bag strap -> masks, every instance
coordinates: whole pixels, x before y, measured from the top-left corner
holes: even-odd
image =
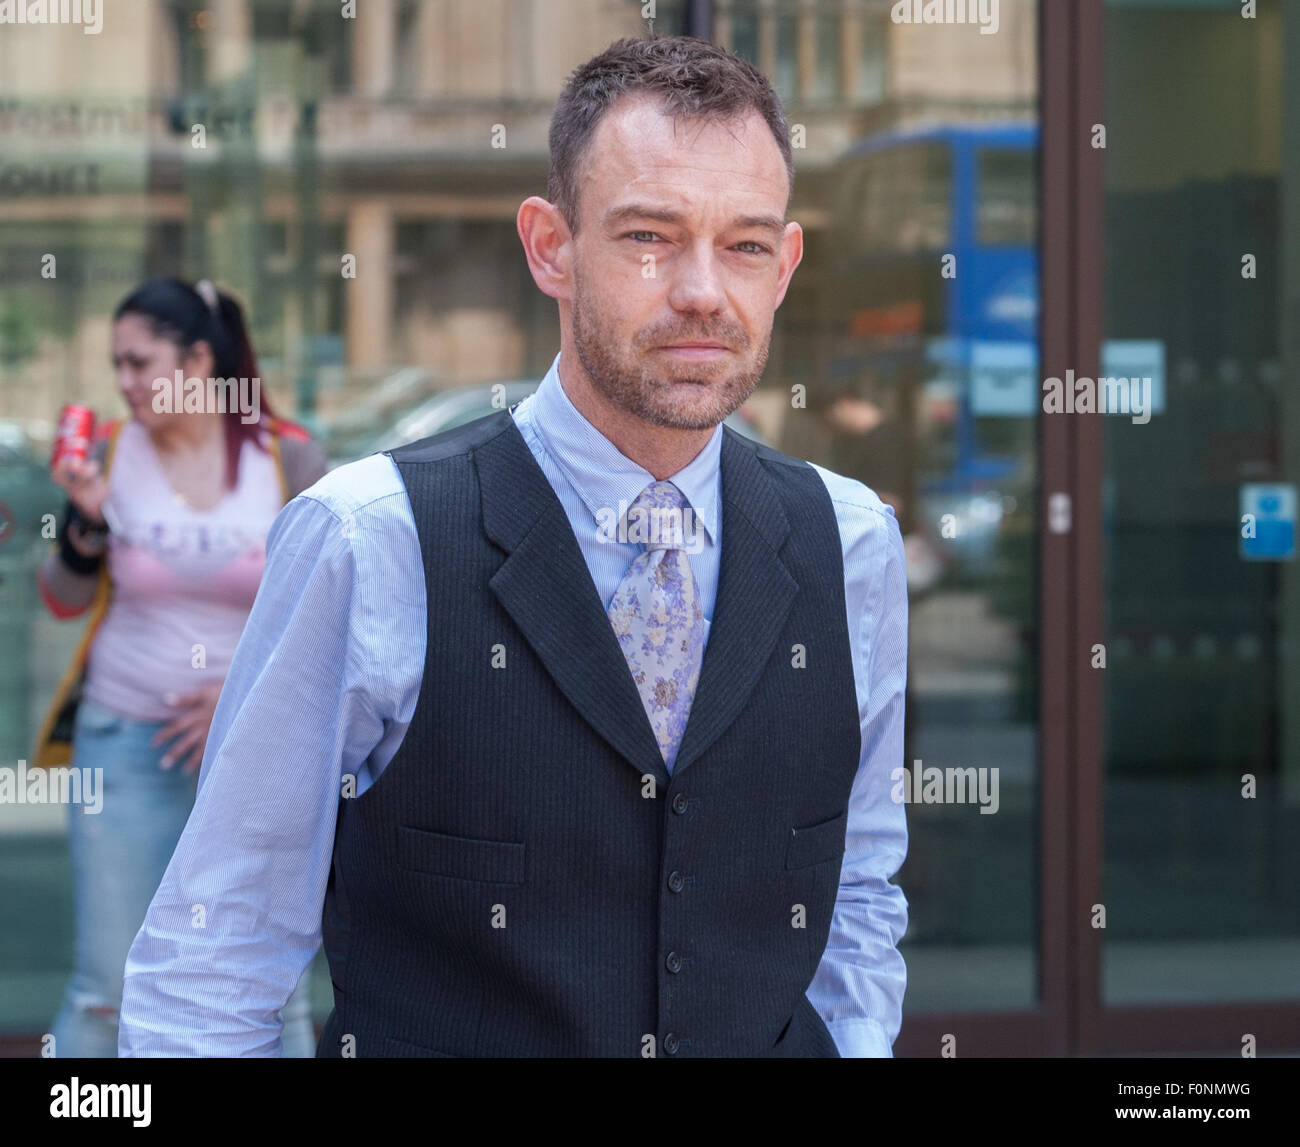
[[[269,432],[268,450],[275,462],[280,487],[282,504],[286,504],[290,499],[288,479],[281,444],[281,435],[273,428],[268,428]]]

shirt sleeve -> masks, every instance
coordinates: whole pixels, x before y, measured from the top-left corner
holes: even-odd
[[[893,510],[856,484],[863,494],[860,505],[836,504],[845,540],[846,600],[854,643],[853,658],[858,690],[862,735],[862,756],[850,797],[845,853],[827,947],[806,995],[825,1021],[842,1057],[890,1057],[900,1027],[907,968],[897,946],[906,929],[908,904],[901,888],[890,882],[905,860],[907,845],[905,806],[893,799],[897,770],[903,766],[903,731],[907,662],[908,607],[903,540]]]
[[[388,715],[364,638],[366,610],[355,605],[366,571],[357,561],[352,524],[309,495],[292,500],[277,517],[268,535],[265,572],[220,697],[206,744],[194,808],[126,961],[119,1031],[119,1056],[279,1056],[282,1024],[279,1013],[320,944],[321,911],[330,868],[343,774],[355,775],[384,734]]]

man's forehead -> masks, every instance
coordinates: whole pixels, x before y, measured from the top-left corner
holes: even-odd
[[[588,155],[588,176],[633,177],[643,182],[658,175],[670,183],[694,172],[706,177],[742,173],[749,179],[767,179],[780,186],[788,180],[784,160],[765,120],[757,110],[750,107],[731,117],[673,117],[656,99],[632,96],[619,100],[602,119],[594,133]]]

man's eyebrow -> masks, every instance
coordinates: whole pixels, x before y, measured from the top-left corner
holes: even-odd
[[[684,220],[679,212],[669,209],[634,203],[610,209],[605,216],[605,222],[611,226],[637,219],[648,219],[679,226]],[[770,231],[779,235],[784,233],[786,225],[784,220],[772,214],[741,215],[731,221],[731,226],[741,229],[755,228]]]

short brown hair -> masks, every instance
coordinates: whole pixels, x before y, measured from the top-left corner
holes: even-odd
[[[560,210],[573,233],[577,232],[579,169],[591,139],[605,113],[622,95],[645,92],[661,98],[664,112],[680,119],[731,120],[753,109],[763,116],[778,144],[789,175],[789,196],[793,194],[794,170],[789,129],[780,99],[764,75],[743,59],[705,40],[684,35],[646,39],[621,39],[576,69],[565,82],[550,124],[548,199]]]

